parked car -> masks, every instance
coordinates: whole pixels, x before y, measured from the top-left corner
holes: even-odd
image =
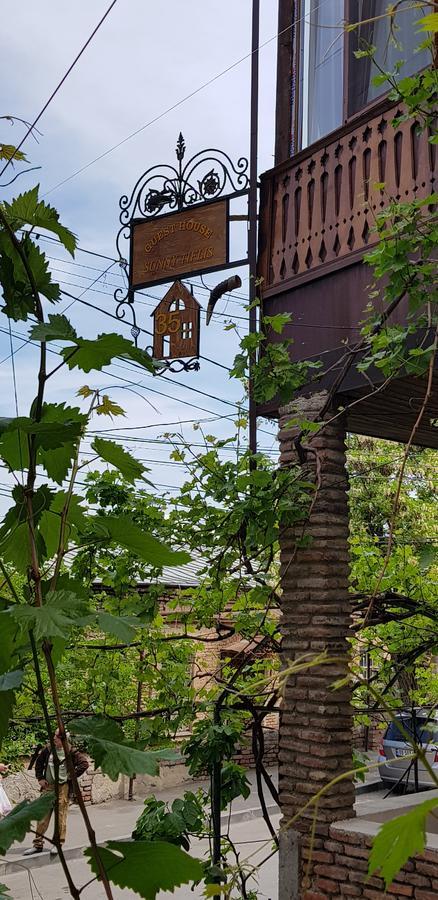
[[[415,787],[416,783],[415,764],[412,757],[414,749],[400,729],[399,724],[416,744],[422,747],[426,752],[426,758],[436,777],[436,782],[420,758],[418,761],[418,785],[420,789],[438,787],[438,713],[431,714],[423,710],[397,712],[394,720],[389,724],[383,735],[379,751],[379,771],[382,782],[386,785],[392,786],[398,783],[404,787]]]

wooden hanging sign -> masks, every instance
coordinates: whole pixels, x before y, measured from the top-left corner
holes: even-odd
[[[152,313],[154,321],[153,342],[153,358],[160,360],[193,357],[199,357],[200,317],[200,305],[190,292],[178,279],[170,288]]]
[[[131,241],[130,288],[134,290],[165,282],[177,277],[192,276],[225,268],[229,263],[229,213],[228,198],[202,204],[180,211],[153,218],[131,220]]]

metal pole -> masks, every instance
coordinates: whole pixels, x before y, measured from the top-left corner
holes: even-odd
[[[250,166],[248,251],[250,283],[249,288],[249,332],[254,334],[257,330],[257,311],[254,305],[257,291],[256,282],[257,248],[258,166],[258,100],[259,78],[259,38],[260,0],[253,0],[252,7],[252,42],[251,65],[251,105],[250,128]],[[256,406],[254,399],[254,389],[253,378],[256,355],[252,353],[249,360],[249,445],[251,453],[256,453],[257,449]]]
[[[221,864],[221,790],[222,768],[221,759],[213,763],[211,771],[211,811],[213,839],[212,844],[212,865],[219,868]],[[220,704],[219,700],[215,705],[213,718],[215,724],[220,724],[221,719]],[[220,878],[216,875],[211,879],[215,882],[220,883]],[[214,896],[215,900],[220,897],[220,891]]]

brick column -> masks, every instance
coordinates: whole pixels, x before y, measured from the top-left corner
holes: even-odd
[[[327,395],[323,393],[298,400],[280,410],[280,449],[282,466],[300,463],[303,479],[317,484],[316,497],[311,493],[310,513],[281,538],[282,594],[282,652],[284,666],[305,654],[317,655],[324,651],[342,659],[339,663],[311,668],[288,679],[284,691],[280,730],[279,769],[280,802],[284,825],[319,790],[335,776],[352,768],[352,733],[351,692],[349,687],[334,691],[330,685],[347,672],[349,650],[347,639],[350,622],[348,591],[349,558],[348,553],[348,485],[345,464],[345,424],[340,417],[317,434],[301,441],[307,456],[305,462],[299,461],[293,442],[300,429],[287,427],[291,419],[314,419],[322,408]],[[328,861],[322,847],[331,822],[353,817],[354,789],[351,777],[335,786],[319,800],[310,884],[303,884],[303,873],[308,853],[307,847],[314,813],[311,807],[280,837],[280,900],[324,897],[323,874],[318,872]],[[311,541],[301,549],[297,543],[304,533]]]

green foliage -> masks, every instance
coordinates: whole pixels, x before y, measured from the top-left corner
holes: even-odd
[[[247,778],[245,769],[241,766],[232,762],[227,762],[222,766],[221,773],[221,806],[224,811],[233,800],[240,796],[246,799],[250,796],[251,786]]]
[[[112,441],[99,438],[95,438],[92,444],[92,449],[105,461],[114,466],[129,483],[134,484],[136,480],[143,479],[143,473],[148,470],[128,452],[124,448]]]
[[[205,806],[206,796],[200,793],[196,794],[190,791],[186,791],[183,797],[175,800],[170,804],[156,799],[154,795],[145,800],[144,809],[137,821],[133,836],[134,840],[153,841],[163,840],[189,850],[191,836],[198,836],[208,831],[208,822],[206,816]]]
[[[55,209],[38,198],[39,184],[35,187],[20,195],[9,203],[4,202],[3,207],[10,226],[15,231],[20,230],[25,224],[35,228],[47,230],[57,235],[66,250],[73,256],[76,246],[76,239],[73,233],[59,223],[59,215]]]
[[[0,900],[13,900],[12,896],[9,892],[9,890],[6,885],[0,883]]]
[[[0,692],[8,692],[17,689],[21,685],[23,678],[23,670],[16,670],[14,671],[10,671],[0,675]]]
[[[163,750],[146,752],[137,748],[132,742],[127,742],[121,728],[114,721],[103,716],[92,716],[73,720],[68,724],[72,734],[85,738],[96,763],[114,782],[121,773],[131,777],[136,774],[142,774],[157,775],[159,770],[159,760],[173,758],[174,754],[170,751]]]
[[[184,744],[184,753],[186,757],[189,773],[194,776],[201,775],[207,771],[211,770],[212,765],[225,759],[230,759],[241,734],[241,728],[237,722],[223,723],[216,723],[207,718],[194,723],[191,736]]]
[[[191,557],[184,551],[175,551],[171,550],[151,535],[143,533],[126,515],[100,517],[96,516],[90,521],[97,539],[116,543],[134,553],[142,560],[157,567],[165,565],[176,565],[188,562]]]
[[[105,848],[99,848],[99,854],[110,881],[121,888],[130,889],[146,900],[153,900],[160,891],[172,891],[181,884],[200,881],[202,877],[202,866],[199,860],[191,857],[174,844],[162,842],[150,842],[142,841],[126,842],[108,841]],[[95,874],[99,873],[90,847],[85,852],[92,870]]]
[[[23,801],[15,806],[9,814],[0,820],[0,854],[4,855],[10,847],[16,841],[22,841],[29,830],[32,822],[41,820],[53,806],[54,802],[54,792],[46,792],[33,801]]]
[[[15,321],[26,320],[35,310],[35,290],[46,297],[49,301],[54,302],[60,298],[60,285],[52,281],[48,260],[35,243],[26,236],[22,239],[21,246],[22,254],[12,247],[7,236],[0,233],[0,280],[2,285],[4,305],[2,311]],[[32,275],[32,281],[30,280],[27,267],[31,269]],[[23,260],[22,253],[26,259],[27,268]]]
[[[425,850],[425,837],[427,817],[435,810],[438,804],[437,798],[432,798],[416,806],[407,813],[392,819],[382,825],[374,839],[369,861],[369,875],[379,872],[385,883],[387,889],[397,873],[410,858]]]
[[[37,641],[47,638],[66,637],[72,626],[80,624],[87,615],[89,610],[83,599],[72,592],[67,590],[49,591],[42,606],[30,606],[26,604],[12,606],[9,611],[11,618],[25,631],[33,630]]]

